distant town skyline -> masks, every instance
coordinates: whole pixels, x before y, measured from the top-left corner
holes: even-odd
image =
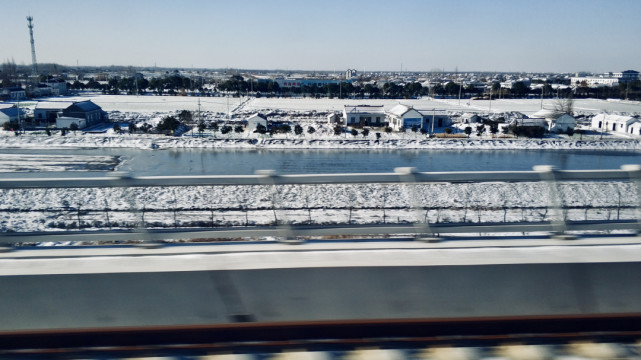
[[[31,65],[31,53],[26,16],[33,16],[35,45],[38,63],[88,66],[123,66],[181,68],[220,68],[340,71],[355,69],[359,71],[429,71],[435,69],[448,71],[558,72],[641,70],[640,23],[641,0],[561,0],[515,1],[511,0],[473,1],[400,0],[392,2],[377,0],[338,1],[334,0],[311,2],[287,0],[205,1],[134,1],[26,0],[1,3],[3,20],[0,25],[5,36],[0,44],[0,61],[14,61],[18,64]]]

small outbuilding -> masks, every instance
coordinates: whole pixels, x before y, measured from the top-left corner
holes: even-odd
[[[555,119],[545,119],[548,123],[548,132],[566,132],[569,130],[574,130],[576,123],[576,119],[572,116],[568,114],[564,114]]]
[[[479,123],[482,121],[481,117],[476,114],[470,113],[464,113],[460,118],[462,123],[466,124],[470,124]]]
[[[266,130],[267,129],[268,123],[267,118],[264,114],[256,113],[247,118],[247,125],[246,127],[247,131],[253,132],[253,131],[257,129],[258,125],[264,126]]]
[[[641,135],[641,121],[637,121],[629,125],[628,129],[628,133],[631,135]]]
[[[342,119],[340,115],[336,113],[332,113],[328,115],[327,116],[327,123],[330,125],[338,124],[342,124]]]
[[[565,112],[560,111],[552,109],[542,109],[532,114],[531,118],[543,118],[547,123],[547,130],[552,133],[559,132],[567,132],[569,128],[573,131],[576,126],[576,119],[571,115]]]
[[[598,114],[592,118],[591,127],[598,130],[624,133],[628,133],[628,127],[634,123],[638,121],[636,118],[629,116],[614,115],[604,114]]]
[[[69,117],[62,116],[57,118],[56,119],[56,128],[61,129],[65,128],[70,129],[74,123],[78,126],[78,129],[83,129],[87,127],[87,122],[86,120],[81,118]]]

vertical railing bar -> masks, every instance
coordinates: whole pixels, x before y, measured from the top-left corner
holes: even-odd
[[[423,216],[422,210],[423,210],[419,200],[417,189],[417,180],[416,176],[417,172],[417,168],[407,167],[394,168],[394,172],[398,174],[402,184],[404,184],[407,191],[410,208],[415,212],[415,219],[414,226],[417,232],[416,239],[420,241],[435,242],[440,240],[439,238],[434,236],[434,232],[432,231],[427,218]]]
[[[534,171],[539,172],[542,182],[546,184],[548,188],[548,207],[551,211],[550,221],[553,231],[552,237],[554,238],[567,240],[576,239],[577,236],[566,234],[567,230],[567,225],[563,210],[561,198],[558,187],[558,183],[556,177],[556,172],[558,171],[554,166],[544,165],[538,165],[533,167]]]
[[[630,180],[632,184],[636,189],[637,193],[637,203],[635,209],[636,216],[636,220],[639,225],[640,229],[641,229],[641,165],[631,164],[621,165],[621,170],[628,172]],[[638,235],[641,230],[636,230]]]
[[[148,229],[145,225],[142,218],[142,213],[137,205],[131,180],[133,179],[129,173],[118,173],[115,182],[123,187],[125,199],[128,203],[133,215],[136,220],[135,231],[141,238],[142,243],[137,246],[145,248],[156,248],[162,246],[161,242],[157,241],[152,233],[148,231]]]
[[[262,185],[267,186],[271,189],[272,209],[280,218],[274,219],[277,221],[276,226],[280,238],[279,241],[283,243],[292,244],[299,244],[303,242],[295,238],[291,225],[284,213],[284,211],[277,212],[277,209],[282,209],[282,202],[279,195],[276,183],[276,177],[278,176],[274,170],[258,170],[254,173],[260,176],[259,180]]]

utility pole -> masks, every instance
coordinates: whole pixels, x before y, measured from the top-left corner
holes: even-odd
[[[431,132],[430,137],[433,136],[434,132],[435,115],[435,108],[433,108],[433,112],[431,128]]]
[[[543,94],[545,86],[545,84],[543,84],[541,89],[542,89],[541,95],[540,108],[541,110],[543,107]]]
[[[629,100],[628,95],[629,88],[630,86],[630,82],[632,82],[628,80],[627,82],[626,93],[626,100]]]
[[[17,110],[18,116],[18,128],[17,130],[19,134],[21,132],[19,131],[23,128],[22,124],[22,121],[20,115],[19,97],[18,96],[18,101],[16,103]]]

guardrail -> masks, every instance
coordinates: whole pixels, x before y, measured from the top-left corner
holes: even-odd
[[[64,178],[20,178],[0,179],[0,190],[15,189],[109,188],[170,187],[253,185],[265,186],[272,189],[272,209],[274,213],[281,208],[277,186],[289,185],[352,184],[404,184],[409,202],[405,207],[416,212],[416,220],[410,223],[356,224],[351,223],[326,225],[294,224],[282,219],[269,226],[238,226],[161,229],[150,229],[141,221],[132,229],[88,231],[16,232],[5,232],[0,234],[0,244],[13,244],[52,241],[119,242],[132,240],[152,243],[172,239],[201,239],[255,237],[277,237],[283,241],[297,243],[301,237],[335,236],[346,235],[355,236],[393,234],[411,234],[425,241],[438,241],[442,234],[484,233],[488,234],[544,232],[567,238],[574,238],[569,232],[627,230],[641,232],[641,207],[636,203],[634,219],[568,221],[563,214],[564,208],[558,189],[559,182],[601,182],[620,181],[634,183],[637,198],[641,200],[641,165],[626,165],[618,170],[559,170],[549,166],[536,166],[533,171],[451,172],[418,172],[413,168],[397,168],[394,173],[324,174],[281,175],[271,171],[260,171],[253,175],[221,176],[170,176],[136,177],[117,173],[110,177]],[[524,182],[546,183],[548,201],[545,221],[536,221],[470,223],[466,222],[434,223],[420,214],[427,208],[418,202],[416,185],[434,183],[482,183],[487,182],[515,183]],[[132,213],[139,213],[141,209],[134,198],[129,198]]]

